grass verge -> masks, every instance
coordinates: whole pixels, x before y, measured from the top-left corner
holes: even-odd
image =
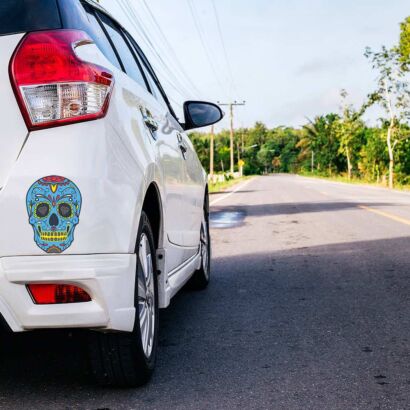
[[[214,184],[213,183],[209,183],[209,193],[218,193],[223,192],[232,187],[241,183],[246,180],[250,179],[252,177],[250,176],[246,176],[244,177],[230,180],[222,182],[218,182]]]

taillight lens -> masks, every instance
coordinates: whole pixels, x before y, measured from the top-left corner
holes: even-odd
[[[39,305],[54,304],[64,304],[77,303],[90,302],[91,298],[87,292],[81,288],[73,285],[55,284],[29,284],[27,286],[28,290],[31,295],[34,302]]]
[[[106,113],[113,84],[113,76],[111,72],[97,65],[80,60],[74,51],[79,46],[93,43],[87,34],[81,31],[71,30],[50,31],[30,33],[26,35],[14,53],[10,65],[10,76],[19,104],[27,125],[30,130],[55,126],[76,122],[91,120],[103,117]]]

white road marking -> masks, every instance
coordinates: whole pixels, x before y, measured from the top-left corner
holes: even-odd
[[[210,203],[210,206],[212,206],[221,201],[225,199],[238,192],[252,181],[255,179],[253,178],[251,178],[251,179],[245,182],[232,191],[224,194],[220,194],[222,195],[221,197],[216,199]]]

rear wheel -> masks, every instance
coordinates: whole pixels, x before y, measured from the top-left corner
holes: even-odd
[[[135,298],[136,317],[133,331],[128,333],[114,333],[108,334],[94,333],[90,335],[89,350],[93,374],[99,384],[129,387],[140,386],[149,381],[155,366],[158,337],[158,295],[154,239],[148,218],[143,211],[141,218],[136,249],[137,260],[136,275]]]
[[[200,269],[195,272],[189,283],[190,287],[197,290],[201,290],[205,289],[209,285],[210,279],[211,252],[211,244],[209,224],[209,214],[207,207],[209,207],[205,206],[201,225],[200,240],[200,244],[201,264]]]

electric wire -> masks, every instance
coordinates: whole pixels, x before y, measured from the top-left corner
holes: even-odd
[[[197,32],[203,49],[205,53],[206,58],[216,80],[221,89],[225,89],[220,79],[217,71],[212,59],[204,37],[203,29],[201,25],[199,17],[193,0],[186,0]]]
[[[169,66],[158,52],[156,46],[152,42],[143,24],[133,9],[127,1],[123,0],[118,0],[118,4],[132,25],[133,27],[144,41],[158,62],[162,67],[161,74],[161,76],[164,82],[184,99],[189,99],[193,95],[181,82],[171,70],[169,70]],[[160,67],[156,66],[157,70]]]
[[[217,9],[215,0],[211,0],[215,17],[217,24],[218,31],[220,40],[221,42],[224,55],[227,68],[228,72],[231,82],[231,87],[236,93],[236,87],[233,75],[232,65],[231,65],[227,50],[226,44],[222,30],[221,22],[219,16],[218,9]]]
[[[166,82],[178,93],[185,98],[191,94],[180,81],[175,75],[172,70],[169,70],[169,66],[164,60],[160,53],[158,53],[157,48],[152,42],[144,27],[142,23],[138,17],[127,2],[122,2],[125,6],[132,15],[133,19],[132,20],[128,14],[127,15],[134,27],[139,33],[155,57],[163,68],[163,77],[167,77],[169,78]],[[134,22],[138,20],[139,26]]]
[[[165,44],[172,56],[174,61],[178,67],[182,75],[183,75],[187,82],[197,95],[199,96],[203,94],[197,87],[193,82],[190,77],[187,73],[183,65],[180,61],[173,47],[170,42],[169,42],[155,16],[148,4],[146,0],[142,0],[142,2],[149,14],[153,23],[161,37],[164,44]]]

